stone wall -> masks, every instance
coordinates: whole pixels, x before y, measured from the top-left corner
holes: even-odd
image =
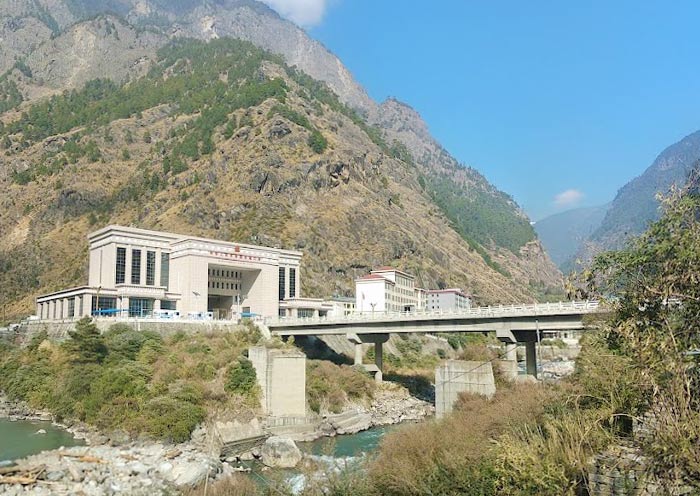
[[[436,368],[435,377],[435,394],[436,416],[440,418],[451,412],[460,393],[466,392],[492,396],[496,393],[494,376],[491,362],[448,360]]]
[[[647,413],[640,422],[635,422],[633,438],[612,446],[604,452],[593,457],[588,468],[588,483],[590,496],[650,496],[654,495],[677,496],[697,494],[696,490],[677,481],[661,479],[650,474],[649,465],[639,445],[642,441],[653,439],[657,419],[653,413]]]
[[[136,330],[146,330],[158,333],[164,337],[170,336],[179,332],[191,333],[202,332],[232,332],[238,329],[238,324],[232,322],[212,321],[190,321],[135,319],[97,319],[96,323],[101,332],[105,332],[111,326],[117,323],[125,324]],[[30,321],[22,323],[16,335],[19,342],[28,342],[34,335],[46,330],[50,339],[59,341],[68,338],[68,332],[75,329],[76,321],[72,320],[51,322],[37,321]]]

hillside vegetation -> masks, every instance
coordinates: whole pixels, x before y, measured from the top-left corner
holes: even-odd
[[[260,405],[260,392],[255,370],[247,355],[249,346],[288,346],[278,340],[263,340],[258,328],[247,321],[232,332],[177,333],[167,338],[146,329],[137,331],[125,324],[114,324],[102,335],[88,317],[76,324],[68,339],[61,343],[48,339],[45,332],[37,334],[25,348],[0,342],[0,390],[13,400],[25,401],[34,409],[50,411],[60,421],[68,423],[82,421],[108,434],[121,430],[134,437],[141,435],[173,442],[186,442],[197,426],[211,420],[227,421],[232,420],[244,421],[263,414]],[[365,372],[349,366],[338,366],[329,362],[309,360],[307,375],[307,404],[310,412],[339,413],[350,404],[368,403],[372,398],[376,383]]]
[[[188,440],[193,429],[210,415],[249,416],[259,411],[259,392],[253,367],[240,367],[248,360],[242,355],[248,346],[256,344],[260,338],[259,330],[251,326],[234,333],[211,335],[191,335],[177,334],[167,340],[150,331],[136,331],[125,325],[115,324],[102,336],[90,319],[80,320],[68,340],[61,344],[48,341],[45,333],[35,336],[29,346],[23,349],[4,345],[0,359],[0,389],[12,399],[27,401],[31,407],[50,411],[61,421],[82,421],[106,431],[122,430],[134,435],[144,433],[153,437],[178,442]]]
[[[29,312],[34,295],[85,282],[86,234],[110,222],[231,240],[304,250],[304,291],[309,297],[351,293],[354,279],[375,265],[392,264],[418,275],[418,284],[427,287],[461,286],[479,294],[483,302],[532,301],[537,288],[555,285],[559,277],[542,251],[500,250],[488,239],[495,232],[508,231],[507,211],[489,207],[489,217],[473,221],[488,226],[464,239],[422,186],[426,177],[400,143],[387,143],[381,132],[340,101],[326,86],[285,65],[280,58],[240,40],[223,39],[213,41],[179,40],[163,48],[146,76],[124,84],[102,79],[5,113],[0,125],[0,147],[5,156],[0,167],[0,183],[7,193],[0,201],[0,228],[6,234],[0,242],[0,287],[10,315]],[[501,239],[513,249],[528,238],[523,234],[518,242]]]

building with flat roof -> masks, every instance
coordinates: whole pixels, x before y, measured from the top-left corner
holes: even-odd
[[[37,297],[37,316],[45,321],[78,318],[91,315],[117,315],[134,317],[156,315],[198,318],[230,319],[248,315],[279,316],[280,302],[297,299],[301,291],[300,270],[301,252],[114,225],[110,225],[88,235],[89,247],[89,284]]]
[[[450,289],[434,290],[427,290],[426,310],[431,311],[453,311],[466,310],[471,307],[471,298],[458,288],[448,288]]]
[[[381,267],[372,271],[367,275],[356,279],[356,311],[362,313],[385,312],[407,312],[416,310],[418,306],[418,299],[414,285],[415,277],[397,269],[389,267]]]

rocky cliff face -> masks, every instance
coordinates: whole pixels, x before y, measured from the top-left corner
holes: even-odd
[[[312,80],[305,80],[271,55],[251,79],[264,83],[279,77],[291,86],[293,115],[274,111],[275,101],[257,102],[228,116],[237,123],[234,130],[220,124],[208,135],[207,150],[180,157],[173,166],[171,150],[183,148],[181,136],[206,108],[193,108],[183,113],[175,101],[163,101],[134,113],[82,125],[67,126],[33,141],[25,138],[37,130],[0,130],[5,157],[0,156],[0,180],[9,188],[0,217],[1,231],[11,233],[0,241],[1,286],[10,288],[18,310],[29,308],[34,293],[82,281],[85,254],[74,250],[84,246],[84,233],[104,222],[118,222],[237,240],[299,248],[307,253],[306,294],[350,293],[353,278],[376,264],[394,263],[417,274],[423,286],[461,286],[490,302],[533,299],[540,288],[559,285],[559,274],[537,242],[526,218],[509,197],[497,190],[476,171],[459,165],[430,135],[424,121],[409,107],[394,100],[376,106],[333,54],[263,5],[253,1],[177,2],[177,8],[147,1],[126,0],[108,2],[122,17],[103,15],[81,20],[102,10],[101,4],[58,0],[16,1],[18,8],[5,10],[3,34],[14,40],[13,48],[0,54],[0,65],[13,68],[0,79],[0,121],[11,127],[21,116],[14,111],[13,87],[24,95],[23,110],[31,109],[34,100],[72,88],[77,90],[96,77],[106,78],[130,88],[165,63],[157,51],[175,38],[192,37],[209,40],[235,36],[253,41],[330,86],[340,100],[366,116],[367,122]],[[329,143],[321,153],[310,152],[307,143],[315,130]],[[131,195],[144,188],[145,177],[154,189],[135,204]],[[26,31],[36,29],[35,44],[25,41]],[[37,261],[37,268],[12,262],[16,259]],[[228,84],[226,70],[213,78]]]

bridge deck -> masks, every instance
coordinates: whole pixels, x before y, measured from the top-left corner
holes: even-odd
[[[447,312],[441,311],[427,311],[400,313],[356,313],[345,316],[295,318],[278,318],[265,320],[266,325],[272,333],[281,335],[326,334],[342,334],[352,332],[376,333],[381,332],[428,332],[432,330],[440,332],[455,332],[496,330],[504,325],[520,330],[581,329],[583,315],[606,312],[597,301],[577,301],[575,302],[479,307],[458,311]]]

